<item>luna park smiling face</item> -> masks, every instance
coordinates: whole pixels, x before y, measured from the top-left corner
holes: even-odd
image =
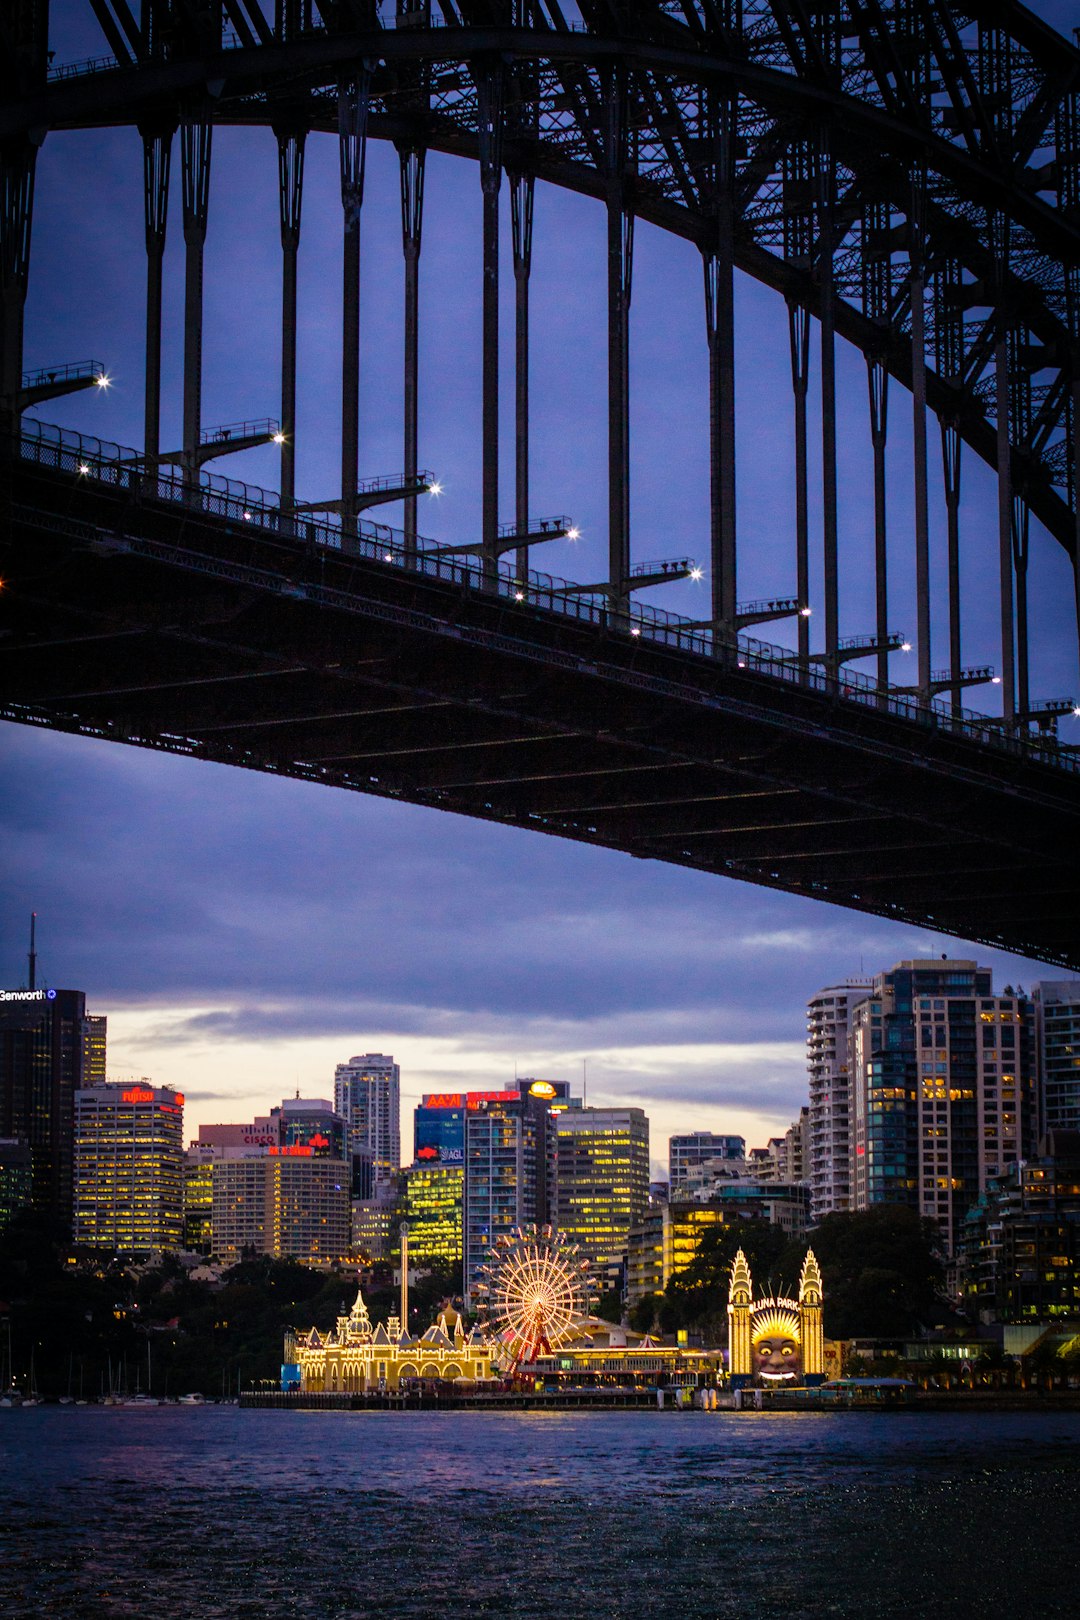
[[[782,1380],[794,1380],[798,1373],[798,1347],[794,1339],[781,1333],[762,1337],[753,1347],[755,1370],[759,1376],[769,1381]]]

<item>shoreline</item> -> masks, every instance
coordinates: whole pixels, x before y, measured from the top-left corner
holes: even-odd
[[[318,1411],[501,1411],[634,1410],[675,1413],[704,1410],[692,1402],[679,1404],[676,1391],[665,1391],[662,1406],[655,1390],[622,1392],[582,1390],[562,1393],[512,1392],[478,1395],[424,1395],[394,1396],[386,1394],[243,1392],[238,1401],[241,1410]],[[769,1402],[760,1408],[748,1403],[737,1408],[732,1392],[719,1392],[715,1411],[755,1415],[811,1411],[843,1414],[854,1412],[935,1413],[1080,1412],[1080,1389],[1051,1392],[1035,1391],[914,1391],[908,1400],[887,1402],[857,1398],[840,1401],[808,1395],[804,1399]]]

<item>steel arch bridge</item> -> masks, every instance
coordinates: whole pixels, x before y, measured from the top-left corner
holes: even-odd
[[[1030,693],[1028,577],[1031,519],[1064,548],[1077,581],[1080,417],[1080,52],[1011,0],[438,0],[142,0],[84,0],[102,38],[102,55],[78,64],[51,60],[46,0],[15,0],[0,20],[3,318],[0,387],[6,460],[4,714],[11,719],[140,743],[433,804],[738,876],[1080,966],[1080,761],[1055,735],[1066,702],[1037,702]],[[95,365],[26,372],[23,345],[36,154],[47,131],[131,125],[143,143],[147,292],[144,442],[136,452],[44,428],[23,411],[101,377]],[[529,282],[537,179],[597,198],[607,215],[608,564],[604,580],[582,585],[535,572],[536,549],[570,523],[529,517]],[[630,537],[629,321],[636,217],[693,242],[702,252],[710,443],[709,617],[692,623],[635,600],[640,589],[687,577],[690,559],[635,562]],[[417,531],[417,497],[432,481],[418,461],[419,301],[425,162],[430,150],[474,158],[483,190],[482,524],[474,543],[436,548]],[[214,127],[269,125],[278,141],[282,282],[281,416],[207,431],[202,420],[202,279]],[[795,543],[790,596],[742,603],[736,525],[734,278],[737,269],[776,289],[787,302],[795,455]],[[338,136],[343,214],[341,487],[316,506],[296,494],[297,267],[306,138],[314,130]],[[359,235],[368,139],[393,141],[400,158],[405,297],[403,472],[390,479],[360,479]],[[836,340],[866,356],[876,519],[865,562],[874,579],[875,623],[864,635],[844,634],[840,616]],[[965,665],[960,560],[960,475],[964,446],[995,471],[998,521],[985,553],[1000,611],[1000,671]],[[897,569],[885,479],[890,383],[911,393],[917,680],[891,686],[889,606]],[[174,146],[182,179],[185,288],[182,445],[161,449],[162,270]],[[499,500],[499,216],[504,177],[510,198],[516,307],[514,517],[503,523]],[[273,440],[281,445],[278,493],[233,483],[207,470],[216,455]],[[945,505],[947,591],[931,592],[931,504]],[[996,678],[1003,713],[981,717],[962,707],[964,690]],[[820,421],[820,521],[812,521],[810,423]],[[929,418],[940,424],[944,487],[930,489]],[[812,565],[823,577],[819,645],[807,619]],[[748,628],[787,621],[790,647],[750,639]],[[387,500],[403,504],[400,530],[363,516]],[[935,628],[949,663],[932,667]]]

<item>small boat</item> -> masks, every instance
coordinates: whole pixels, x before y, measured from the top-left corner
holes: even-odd
[[[192,1392],[180,1396],[178,1399],[178,1404],[186,1406],[200,1406],[205,1404],[205,1398],[200,1392]]]

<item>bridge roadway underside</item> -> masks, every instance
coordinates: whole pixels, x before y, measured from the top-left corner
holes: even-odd
[[[88,483],[24,462],[13,470],[10,508],[0,514],[0,715],[15,720],[396,798],[760,883],[1080,969],[1080,776],[1023,756],[736,666],[468,590],[403,569]]]

